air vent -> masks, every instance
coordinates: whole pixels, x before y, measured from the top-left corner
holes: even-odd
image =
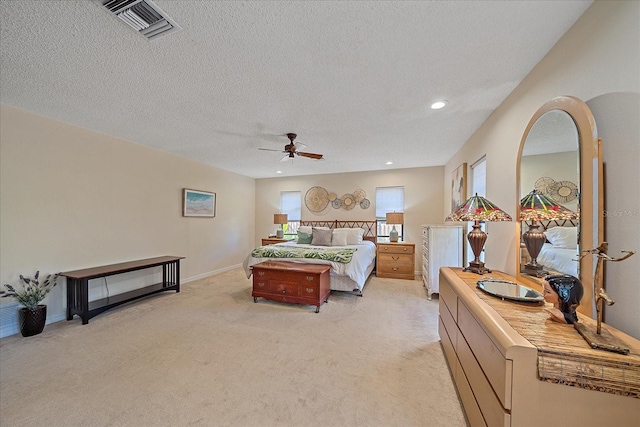
[[[149,0],[94,0],[111,13],[116,16],[135,30],[147,38],[152,40],[182,29],[178,25],[154,4]]]

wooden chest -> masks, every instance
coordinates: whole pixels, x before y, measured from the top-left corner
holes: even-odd
[[[400,242],[396,243],[377,243],[377,262],[376,275],[379,277],[405,279],[414,280],[415,276],[414,268],[415,244],[408,242]]]
[[[253,288],[252,295],[256,303],[258,297],[281,302],[289,303],[315,305],[317,314],[322,303],[327,302],[330,292],[330,266],[317,264],[307,264],[273,261],[266,261],[253,266]]]

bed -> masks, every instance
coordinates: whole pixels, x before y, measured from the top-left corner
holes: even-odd
[[[243,265],[247,278],[251,277],[253,265],[265,261],[281,261],[311,264],[323,264],[331,266],[330,277],[330,290],[352,292],[357,295],[362,296],[365,285],[375,267],[377,227],[377,221],[336,221],[301,221],[297,240],[257,248],[245,258]],[[342,262],[325,257],[324,252],[330,252],[351,254],[349,262]],[[320,235],[326,236],[331,234],[331,243],[316,241],[324,244],[318,245],[311,244],[312,240],[307,239],[307,234],[311,234],[313,238]],[[322,254],[314,258],[301,257],[297,252],[312,252],[316,250]],[[293,257],[278,257],[282,254],[286,254],[290,248]],[[314,236],[314,229],[318,233]]]

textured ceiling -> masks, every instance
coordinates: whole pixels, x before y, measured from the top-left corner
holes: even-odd
[[[184,30],[150,42],[91,0],[61,1],[0,0],[1,47],[0,94],[3,103],[255,178],[274,177],[279,169],[285,176],[444,165],[590,5],[592,1],[439,1],[410,2],[322,1],[154,1]],[[281,149],[288,143],[285,133],[296,132],[306,151],[325,154],[322,162],[296,156],[294,162],[281,162],[282,153],[257,150],[262,148]],[[446,99],[449,106],[439,111],[428,109],[431,102]]]

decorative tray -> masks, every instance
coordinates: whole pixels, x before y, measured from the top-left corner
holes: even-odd
[[[505,300],[509,300],[532,303],[540,303],[544,302],[544,297],[540,292],[514,282],[496,278],[486,278],[477,282],[477,287],[488,294]]]

